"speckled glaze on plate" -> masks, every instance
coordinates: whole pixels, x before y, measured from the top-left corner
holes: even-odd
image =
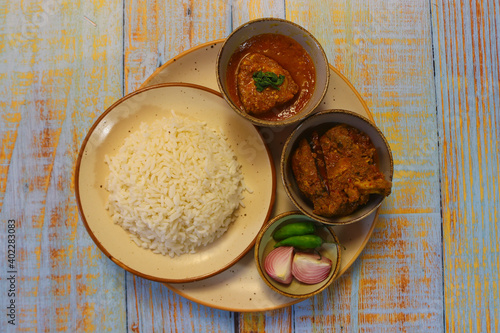
[[[122,98],[105,111],[92,126],[83,143],[77,160],[75,176],[75,189],[78,207],[84,224],[93,240],[106,255],[118,265],[135,274],[153,280],[163,282],[188,282],[200,280],[219,273],[233,265],[251,249],[259,231],[268,219],[274,202],[276,178],[274,165],[267,148],[255,127],[234,113],[218,92],[208,88],[186,83],[166,83],[141,89]],[[109,169],[104,161],[104,155],[114,155],[123,144],[124,140],[130,132],[136,130],[142,122],[150,123],[159,119],[172,117],[172,109],[177,116],[207,123],[208,127],[222,133],[226,137],[240,164],[245,184],[250,191],[244,191],[243,207],[238,208],[237,217],[222,236],[209,245],[199,248],[196,252],[173,257],[156,254],[150,250],[141,248],[131,240],[129,235],[121,226],[114,224],[109,213],[105,207],[108,195],[105,184]]]
[[[207,306],[230,311],[246,312],[271,310],[285,307],[301,301],[301,299],[290,298],[273,291],[262,281],[255,264],[253,254],[247,253],[243,258],[230,268],[221,273],[201,281],[177,284],[171,283],[165,284],[174,292],[188,299]],[[160,67],[143,83],[143,87],[165,82],[187,82],[194,83],[214,89],[218,89],[216,77],[216,58],[224,40],[221,39],[203,44],[188,50],[173,58]],[[330,83],[326,96],[316,110],[337,109],[343,109],[355,112],[373,120],[366,104],[356,90],[342,74],[330,65]],[[374,228],[378,211],[354,224],[332,227],[340,242],[346,249],[342,251],[340,268],[337,278],[341,276],[354,262],[364,248]],[[271,152],[276,168],[276,177],[280,180],[279,166],[283,145],[294,126],[279,128],[261,128],[260,131]],[[275,204],[271,214],[272,218],[283,212],[298,210],[287,196],[281,181],[277,183]]]

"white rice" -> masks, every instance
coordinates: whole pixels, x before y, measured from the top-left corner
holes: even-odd
[[[105,160],[111,170],[106,184],[109,192],[108,207],[113,221],[129,232],[137,245],[164,255],[168,254],[172,257],[186,253],[195,253],[200,246],[205,246],[221,236],[236,217],[236,210],[242,203],[244,186],[241,168],[232,149],[223,135],[209,128],[203,123],[178,117],[173,114],[171,118],[159,120],[151,124],[141,123],[139,130],[130,134],[119,151],[115,156],[106,156]]]

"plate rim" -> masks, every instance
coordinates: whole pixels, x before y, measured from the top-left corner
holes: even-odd
[[[271,167],[271,175],[272,179],[271,186],[271,196],[268,208],[264,219],[254,238],[244,250],[230,261],[222,268],[211,272],[193,277],[181,279],[175,278],[163,278],[146,274],[130,267],[126,264],[114,257],[98,239],[92,230],[85,216],[80,194],[80,169],[83,156],[88,143],[92,135],[96,128],[107,115],[120,104],[136,95],[144,92],[150,90],[168,87],[183,87],[201,90],[212,94],[224,100],[221,93],[211,88],[192,83],[178,82],[166,82],[140,88],[122,97],[116,101],[110,106],[93,122],[81,144],[75,165],[74,184],[76,202],[80,218],[92,240],[103,253],[112,261],[120,267],[136,275],[153,281],[165,283],[185,283],[199,281],[216,275],[228,269],[234,265],[249,252],[255,244],[258,234],[267,223],[273,210],[275,204],[277,183],[276,176],[276,170],[272,156],[269,148],[256,126],[252,125],[261,139],[267,153],[267,157]]]

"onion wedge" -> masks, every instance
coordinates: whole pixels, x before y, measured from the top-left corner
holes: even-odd
[[[331,270],[332,264],[331,260],[327,258],[316,253],[305,253],[299,252],[294,255],[292,266],[292,275],[299,281],[306,284],[314,284],[319,283],[325,280],[328,276]]]
[[[279,247],[271,251],[266,257],[264,263],[264,268],[267,274],[272,278],[278,282],[285,284],[290,284],[293,278],[292,273],[292,263],[294,251],[294,248],[290,246],[282,246],[284,247]]]

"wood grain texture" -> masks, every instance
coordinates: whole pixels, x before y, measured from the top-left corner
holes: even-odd
[[[1,322],[2,331],[76,331],[85,332],[125,329],[125,299],[123,273],[101,255],[79,221],[75,201],[73,179],[74,165],[81,141],[96,115],[121,95],[121,42],[114,37],[121,34],[121,1],[106,2],[107,12],[100,9],[105,2],[81,3],[57,1],[2,2],[1,18],[2,34],[0,59],[2,96],[1,138],[2,144],[0,183],[2,188],[1,220],[16,219],[16,326]],[[0,258],[6,258],[6,230],[2,228]],[[7,266],[2,266],[2,306],[7,302],[4,270]],[[94,25],[84,19],[84,15],[92,18]],[[110,12],[115,14],[111,20],[108,16]]]
[[[137,89],[154,71],[158,67],[180,53],[202,43],[222,38],[230,31],[226,19],[230,13],[230,1],[182,1],[136,0],[126,0],[125,5],[124,40],[125,92],[129,93]]]
[[[499,50],[500,30],[500,4],[496,1],[446,1],[437,3],[432,9],[436,73],[435,77],[439,124],[443,222],[445,307],[446,329],[450,332],[498,332],[500,328],[500,252],[499,248],[500,192],[500,90],[499,86],[500,72]]]
[[[287,10],[287,18],[305,26],[313,32],[324,46],[331,63],[351,81],[366,101],[375,120],[386,136],[392,149],[395,166],[393,192],[383,205],[375,231],[358,261],[350,270],[350,276],[342,279],[321,295],[298,304],[294,308],[295,326],[298,331],[351,331],[356,332],[443,331],[441,226],[440,222],[438,141],[436,123],[433,78],[432,46],[429,3],[425,1],[394,3],[371,1],[330,2],[323,8],[299,0],[296,5],[286,4],[298,10]]]
[[[162,284],[145,280],[132,274],[127,274],[126,280],[128,293],[127,303],[128,315],[128,332],[229,332],[233,331],[234,325],[234,314],[231,312],[213,309],[184,299],[171,291]]]

